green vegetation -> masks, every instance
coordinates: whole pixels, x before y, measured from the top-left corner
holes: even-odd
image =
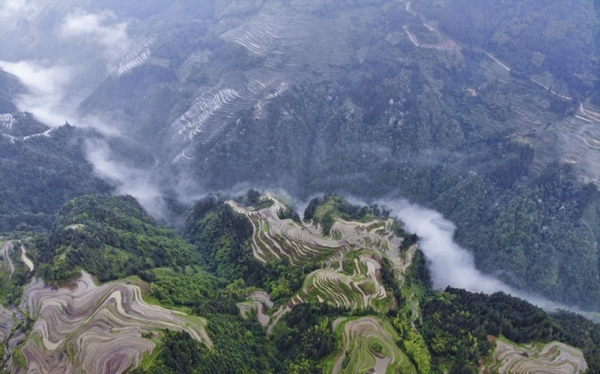
[[[595,149],[584,152],[588,158],[570,167],[554,164],[554,160],[570,160],[564,149],[587,149],[585,144],[562,143],[566,129],[571,126],[576,139],[584,125],[572,125],[573,111],[587,94],[597,95],[597,82],[595,18],[597,10],[592,1],[586,0],[570,8],[562,2],[506,1],[488,7],[470,0],[456,2],[423,0],[411,2],[411,14],[404,3],[387,2],[376,17],[366,5],[354,19],[348,46],[354,52],[340,75],[324,73],[318,79],[309,77],[264,104],[263,117],[255,107],[241,112],[211,146],[199,147],[192,156],[205,162],[193,165],[195,173],[208,188],[225,189],[241,181],[263,186],[277,185],[304,199],[320,191],[346,191],[365,200],[397,195],[436,209],[457,225],[456,241],[473,252],[477,266],[487,273],[512,274],[502,279],[516,287],[531,290],[558,301],[588,309],[600,308],[599,256],[594,245],[600,238],[597,215],[600,199],[581,179],[593,180],[597,174]],[[415,47],[406,34],[403,25],[444,40],[453,39],[461,48],[450,51]],[[326,235],[335,217],[344,217],[332,206],[317,213],[317,200],[308,206],[304,219],[320,223]],[[546,83],[556,91],[575,98],[571,101],[559,98],[528,79],[533,74],[553,76]],[[440,20],[441,35],[426,29],[422,21]],[[512,75],[483,52],[482,47],[512,68]],[[307,70],[319,71],[318,64],[308,64]],[[555,107],[561,102],[567,106],[560,112]],[[327,16],[339,17],[335,11]]]
[[[414,7],[425,14],[428,18],[440,21],[440,28],[454,38],[470,46],[485,48],[510,64],[519,73],[533,74],[547,69],[558,80],[564,83],[574,92],[584,95],[595,86],[598,72],[592,61],[597,50],[598,7],[594,1],[580,1],[574,6],[567,6],[563,1],[549,1],[542,3],[533,0],[523,1],[512,0],[494,3],[488,7],[475,0],[446,1],[438,2],[436,7],[431,0],[418,0],[413,3]]]
[[[415,365],[419,373],[428,374],[431,370],[431,355],[428,347],[423,337],[418,331],[411,327],[408,318],[399,314],[393,319],[392,324],[400,336],[400,341],[404,351]]]
[[[591,372],[597,373],[600,369],[598,365],[600,357],[600,327],[582,316],[565,312],[551,315],[523,300],[500,293],[489,295],[471,293],[460,289],[448,288],[445,292],[432,296],[423,306],[423,335],[433,354],[438,362],[453,362],[453,372],[476,373],[475,366],[479,360],[489,354],[493,346],[488,339],[488,335],[502,336],[517,343],[536,342],[549,342],[557,340],[583,349],[585,357]]]
[[[304,199],[320,191],[344,191],[364,199],[401,196],[439,211],[457,225],[456,240],[474,253],[477,267],[513,285],[583,309],[600,309],[600,194],[595,183],[600,172],[597,162],[598,118],[582,114],[600,104],[599,1],[506,0],[489,3],[472,0],[357,1],[205,1],[135,1],[100,0],[97,9],[114,8],[116,16],[139,20],[128,30],[133,41],[152,34],[150,61],[122,76],[110,75],[79,107],[82,116],[109,113],[121,132],[145,146],[110,138],[111,151],[138,166],[155,169],[165,190],[189,175],[203,189],[225,190],[241,183],[283,188]],[[388,371],[469,373],[479,371],[481,362],[492,361],[490,335],[524,345],[559,340],[582,349],[592,372],[600,372],[600,333],[597,325],[571,313],[550,314],[502,293],[487,296],[449,288],[444,292],[432,291],[424,257],[412,245],[418,242],[418,233],[408,233],[380,206],[354,206],[335,193],[311,200],[304,214],[304,224],[293,209],[267,210],[280,204],[252,189],[231,205],[212,197],[202,200],[187,214],[182,234],[156,224],[131,197],[107,197],[113,187],[97,178],[84,147],[104,135],[67,124],[41,137],[14,139],[48,130],[29,113],[17,113],[13,100],[23,90],[15,79],[0,71],[0,114],[11,112],[16,124],[0,126],[0,233],[41,233],[30,240],[28,251],[37,268],[31,276],[14,251],[12,276],[4,260],[0,269],[0,302],[17,306],[24,284],[35,274],[57,287],[87,270],[102,282],[126,277],[141,284],[153,302],[207,318],[212,350],[185,334],[167,331],[145,337],[159,344],[151,359],[137,373],[245,372],[310,372],[331,370],[338,361],[344,372],[363,372],[394,354]],[[198,162],[171,164],[167,156],[175,154],[170,124],[195,104],[223,87],[243,93],[244,98],[209,113],[224,127],[206,139],[195,138],[183,155]],[[289,8],[316,30],[325,30],[324,45],[307,54],[304,47],[314,45],[292,35],[314,35],[297,25],[278,34],[261,56],[220,35],[244,23],[250,41],[249,21],[261,10],[261,24],[270,27],[268,18],[286,17]],[[344,328],[376,328],[378,337],[348,338]],[[243,319],[237,306],[241,303],[258,307]],[[185,210],[170,197],[170,207],[183,217]],[[268,292],[268,300],[250,299],[257,290]],[[14,363],[25,366],[24,355],[16,348]],[[258,323],[258,316],[270,319],[266,328]],[[292,220],[275,227],[274,218]],[[30,329],[31,320],[15,327]]]
[[[218,276],[232,281],[241,278],[246,279],[248,273],[257,273],[261,266],[252,256],[248,240],[252,235],[252,226],[246,218],[234,213],[231,208],[215,198],[209,197],[196,204],[188,216],[186,227],[186,232],[191,242],[196,246],[203,257],[209,270]],[[254,280],[251,284],[256,283]]]
[[[20,244],[15,241],[13,250],[8,255],[14,267],[14,271],[11,273],[8,263],[8,259],[4,255],[0,255],[0,286],[0,305],[16,305],[19,303],[22,293],[23,288],[30,278],[29,269],[20,259]],[[2,240],[0,240],[0,247],[6,243]]]
[[[94,275],[101,281],[113,280],[140,273],[145,270],[160,267],[183,267],[187,265],[200,263],[200,258],[191,245],[186,242],[171,229],[158,227],[151,218],[132,197],[117,197],[86,196],[72,200],[63,206],[59,212],[53,231],[49,237],[39,237],[36,244],[40,262],[39,272],[47,282],[63,283],[78,277],[82,269]]]
[[[242,280],[247,287],[256,286],[266,289],[274,300],[286,298],[302,286],[304,275],[314,270],[316,266],[308,264],[302,267],[290,268],[288,261],[262,263],[253,256],[251,241],[253,231],[251,222],[244,216],[235,213],[230,206],[215,198],[209,197],[197,203],[191,211],[188,217],[186,227],[186,234],[190,241],[197,247],[197,251],[201,254],[208,269],[217,276],[231,282]]]
[[[211,348],[198,342],[185,332],[166,331],[143,334],[158,346],[134,372],[138,374],[239,372],[292,373],[331,372],[337,366],[345,373],[364,372],[378,365],[387,365],[385,370],[413,373],[475,373],[485,361],[490,362],[493,345],[487,337],[491,335],[519,343],[560,341],[582,349],[592,372],[599,372],[600,327],[582,317],[569,313],[550,315],[526,302],[500,293],[489,296],[450,288],[443,292],[432,291],[424,258],[419,250],[404,248],[399,257],[388,257],[388,247],[377,244],[378,235],[387,238],[402,225],[391,220],[371,222],[349,222],[371,247],[355,249],[339,258],[336,264],[352,275],[335,272],[326,261],[303,267],[292,265],[287,258],[274,262],[263,263],[254,258],[252,225],[246,214],[262,214],[253,210],[241,215],[229,204],[212,197],[198,202],[188,215],[187,235],[194,244],[189,244],[171,230],[157,226],[131,197],[86,196],[69,202],[61,209],[50,237],[40,235],[27,242],[40,274],[55,282],[65,282],[64,278],[52,279],[52,274],[68,264],[73,277],[79,269],[106,272],[97,277],[121,277],[134,274],[129,280],[140,285],[154,303],[207,319],[206,330],[213,344]],[[252,310],[243,319],[237,303],[247,302],[259,287],[267,291],[276,304],[274,309],[262,309],[267,314],[290,307],[274,324],[263,327]],[[15,303],[5,296],[9,292],[18,296],[25,268],[13,252],[15,284],[4,289],[3,302]],[[139,255],[145,263],[129,255],[134,251],[165,251],[165,261],[153,261],[160,255]],[[376,278],[364,277],[370,260],[382,265]],[[392,303],[390,298],[368,298],[381,291],[382,286],[398,303]],[[323,200],[314,208],[317,214],[331,207],[331,200]],[[411,261],[411,265],[402,274],[395,266],[400,261]],[[35,321],[29,319],[14,328],[30,329]],[[122,263],[136,261],[136,271]],[[86,262],[77,262],[75,255],[86,258]],[[339,196],[337,206],[346,204]],[[367,297],[368,304],[363,305],[363,297]]]
[[[160,268],[146,271],[140,274],[140,278],[149,283],[149,294],[159,301],[161,305],[171,308],[176,307],[183,307],[197,315],[204,316],[208,314],[225,313],[235,314],[237,310],[235,302],[239,300],[240,296],[223,289],[227,283],[215,277],[196,267],[182,269]]]
[[[383,219],[389,217],[389,211],[385,209],[381,209],[375,204],[368,206],[356,206],[349,203],[345,199],[338,195],[332,193],[324,196],[323,198],[317,197],[311,200],[304,213],[304,220],[312,220],[316,223],[320,223],[324,234],[327,235],[330,233],[332,227],[335,222],[335,218],[363,222],[367,222],[377,218]]]
[[[93,132],[66,125],[51,132],[48,137],[44,136],[34,137],[25,141],[12,142],[7,138],[0,135],[0,205],[0,232],[23,231],[49,231],[52,227],[53,216],[62,205],[71,199],[82,195],[94,193],[108,193],[111,189],[109,185],[94,175],[92,166],[86,159],[83,143],[85,138],[96,136]],[[33,119],[31,114],[17,115],[17,123],[13,125],[26,135],[49,129]]]
[[[287,219],[291,219],[296,222],[300,223],[301,221],[299,214],[291,207],[289,205],[285,205],[285,209],[282,209],[278,210],[277,215],[278,213],[278,218],[282,220]]]

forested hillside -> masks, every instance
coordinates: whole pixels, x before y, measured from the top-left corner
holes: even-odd
[[[37,245],[39,260],[42,265],[39,271],[46,281],[56,284],[65,283],[78,277],[83,269],[104,282],[142,273],[144,270],[161,267],[179,267],[192,266],[199,263],[199,257],[188,244],[179,237],[173,230],[157,227],[154,221],[132,197],[117,197],[85,196],[71,201],[63,206],[59,212],[51,234],[47,239],[42,236]]]
[[[132,373],[355,372],[377,367],[412,373],[471,373],[498,365],[519,365],[519,355],[502,357],[498,355],[513,345],[530,353],[528,365],[548,373],[566,366],[598,373],[600,328],[583,317],[563,312],[552,316],[525,301],[499,293],[490,296],[449,288],[442,292],[432,290],[425,261],[415,242],[418,238],[404,230],[402,222],[391,219],[385,206],[354,206],[335,194],[313,199],[304,213],[304,223],[284,217],[297,215],[271,195],[261,197],[251,190],[246,195],[227,201],[209,196],[189,210],[186,236],[192,244],[169,229],[157,226],[131,197],[83,196],[62,206],[51,233],[12,243],[26,246],[35,268],[27,274],[17,256],[10,255],[18,266],[9,303],[16,303],[21,292],[24,302],[20,307],[32,316],[13,326],[0,321],[10,369],[19,374],[29,363],[43,359],[49,366],[68,364],[69,371],[80,366],[101,368],[110,346],[123,346],[118,356],[111,356],[113,364],[130,361]],[[121,321],[123,332],[105,331],[99,341],[96,335],[109,314]],[[95,274],[98,280],[114,280],[96,287],[87,273],[69,288],[61,285],[82,270]],[[533,341],[537,346],[568,343],[549,358],[528,345]],[[45,320],[63,327],[55,332],[44,332]],[[136,351],[150,344],[151,349],[137,359]],[[95,341],[97,349],[90,351],[82,341]],[[65,309],[52,307],[60,300],[70,306]],[[52,352],[63,352],[73,358],[67,361]],[[58,289],[36,281],[38,275]],[[84,314],[88,323],[80,323],[79,316]],[[0,274],[8,270],[4,262]]]
[[[463,261],[475,272],[523,295],[536,295],[590,314],[600,311],[600,151],[600,27],[598,2],[433,0],[395,1],[214,0],[85,1],[0,5],[0,64],[21,78],[0,72],[0,367],[16,374],[39,368],[39,372],[192,373],[348,373],[383,372],[436,373],[539,372],[600,373],[599,326],[571,312],[548,312],[504,293],[478,294],[455,288],[433,290],[428,251],[420,252],[420,230],[411,233],[388,206],[405,199],[426,208],[452,247],[464,247]],[[47,114],[72,121],[53,128],[39,120]]]
[[[598,196],[594,184],[600,174],[597,164],[598,116],[593,101],[597,28],[593,1],[581,2],[571,8],[560,2],[499,3],[489,7],[465,1],[434,3],[425,0],[408,3],[385,2],[326,4],[289,2],[288,7],[272,2],[251,5],[224,1],[190,11],[188,1],[168,6],[157,1],[135,23],[140,43],[80,105],[79,114],[99,116],[129,139],[107,141],[113,161],[134,166],[171,200],[189,201],[201,191],[224,190],[241,183],[264,187],[281,187],[302,200],[317,192],[344,191],[366,199],[405,198],[438,210],[457,225],[457,241],[475,254],[476,264],[487,273],[497,273],[512,285],[588,309],[598,308],[600,256],[596,248]],[[93,176],[80,139],[99,135],[65,127],[13,145],[10,137],[3,136],[3,182],[8,184],[3,190],[4,231],[49,228],[52,212],[69,199],[84,193],[108,193],[108,186]],[[167,26],[161,19],[163,13],[179,21]],[[117,6],[118,13],[131,14],[133,8]],[[22,126],[14,125],[14,136],[21,135]],[[132,179],[121,175],[120,182]]]
[[[590,95],[597,101],[598,75],[600,71],[596,61],[598,54],[600,25],[598,21],[598,3],[594,1],[579,1],[575,3],[568,3],[561,1],[507,1],[488,4],[470,0],[432,2],[428,0],[413,1],[413,8],[421,12],[427,19],[439,21],[440,29],[452,37],[470,46],[487,50],[503,60],[507,61],[516,73],[540,76],[548,74],[553,82],[552,88],[575,95],[579,100]]]
[[[66,125],[49,132],[47,127],[34,120],[30,114],[17,114],[12,129],[0,134],[0,174],[0,232],[9,232],[15,230],[26,231],[50,229],[52,225],[52,217],[65,202],[77,196],[92,193],[109,193],[111,189],[110,185],[95,175],[91,164],[87,161],[84,146],[85,139],[96,136],[91,132]]]

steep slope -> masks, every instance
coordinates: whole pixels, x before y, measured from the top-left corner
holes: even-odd
[[[425,0],[406,3],[386,1],[357,2],[243,1],[203,2],[202,7],[190,1],[153,1],[146,11],[127,4],[83,2],[80,13],[74,11],[75,2],[48,2],[18,27],[8,32],[2,58],[25,58],[39,51],[39,56],[54,59],[59,49],[65,56],[61,63],[89,61],[92,83],[83,84],[92,94],[79,106],[81,115],[95,114],[146,149],[139,173],[157,185],[156,190],[187,201],[208,190],[224,190],[240,184],[282,187],[301,199],[322,191],[345,191],[364,198],[405,197],[438,210],[458,225],[457,241],[474,252],[477,266],[486,272],[499,274],[506,282],[562,302],[595,309],[599,308],[599,253],[597,247],[600,198],[593,184],[598,181],[597,112],[594,102],[597,34],[596,8],[591,0],[569,7],[560,2],[507,2],[486,8],[469,1],[431,3]],[[88,167],[58,158],[51,160],[80,170],[87,183],[65,173],[70,184],[48,183],[69,193],[35,204],[25,200],[36,193],[29,184],[1,201],[15,202],[9,209],[36,213],[82,193],[108,191],[92,182]],[[62,32],[70,16],[93,16],[102,30],[113,30],[123,43],[105,45],[89,34],[66,37]],[[16,141],[15,128],[15,114],[0,117],[4,142]],[[28,216],[27,227],[50,226],[47,215],[41,223]],[[28,139],[40,143],[52,138],[59,129]],[[19,216],[4,225],[11,230],[26,219]],[[124,160],[136,159],[138,152],[123,152]],[[28,40],[28,47],[20,51],[17,40]],[[452,23],[462,12],[467,24]],[[17,175],[20,170],[14,166],[4,174]],[[113,7],[114,14],[103,13],[102,6]],[[331,274],[320,274],[318,280],[331,279]],[[48,173],[49,167],[31,173]]]
[[[160,267],[191,265],[199,263],[199,258],[190,245],[185,242],[171,229],[158,227],[155,222],[132,197],[85,196],[70,201],[61,208],[51,234],[47,241],[41,241],[38,245],[41,263],[40,272],[46,280],[58,284],[71,280],[79,276],[81,269],[89,272],[103,282],[140,273],[145,270]]]

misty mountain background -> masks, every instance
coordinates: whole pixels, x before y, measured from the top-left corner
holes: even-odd
[[[599,109],[597,1],[581,1],[571,7],[560,1],[505,1],[489,6],[476,1],[262,1],[61,1],[7,1],[0,8],[0,74],[0,227],[3,232],[51,230],[57,209],[74,197],[92,193],[133,195],[152,215],[166,222],[180,222],[184,208],[209,192],[281,187],[300,202],[316,194],[334,191],[369,201],[406,199],[437,211],[456,226],[455,241],[472,252],[476,268],[516,289],[585,309],[600,309],[600,255],[596,244],[600,235],[597,152]]]

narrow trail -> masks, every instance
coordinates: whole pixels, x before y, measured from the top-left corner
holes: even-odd
[[[271,325],[268,327],[267,332],[267,336],[270,336],[272,333],[274,328],[282,316],[286,313],[291,311],[290,307],[286,305],[282,305],[280,308],[273,316]]]
[[[34,265],[32,261],[26,256],[26,249],[24,245],[22,243],[21,246],[21,259],[26,265],[30,270],[29,269],[30,274],[34,269]]]
[[[416,35],[410,32],[407,25],[404,25],[403,28],[410,40],[416,47],[434,49],[442,51],[453,51],[460,50],[460,46],[453,40],[442,36],[442,34],[435,28],[427,24],[425,19],[419,14],[410,9],[411,3],[409,0],[406,4],[406,12],[421,19],[422,25],[430,31],[437,34],[440,38],[446,39],[446,41],[435,44],[421,44],[418,39]]]
[[[553,90],[549,87],[538,81],[532,78],[529,78],[530,81],[535,84],[543,88],[547,91],[556,96],[564,100],[570,101],[574,100],[571,97],[563,95]],[[509,72],[511,71],[511,68],[506,65],[499,60],[488,52],[484,50],[484,53],[503,68]]]
[[[485,54],[501,66],[501,67],[510,72],[511,70],[510,68],[501,62],[496,58],[492,55],[486,51]]]
[[[433,46],[425,45],[420,44],[415,36],[409,31],[407,26],[402,27],[406,33],[413,44],[418,47],[441,49],[454,49],[454,47]],[[563,100],[572,101],[573,98],[559,93],[555,91],[548,86],[532,78],[528,78],[531,82],[543,88],[547,91]],[[511,68],[509,66],[502,62],[490,53],[484,50],[484,52],[487,56],[508,72],[511,72]],[[411,2],[410,1],[406,3],[406,11],[411,14],[415,16],[421,16],[410,9]],[[423,25],[428,29],[433,32],[438,32],[436,29],[430,26],[423,20]]]

